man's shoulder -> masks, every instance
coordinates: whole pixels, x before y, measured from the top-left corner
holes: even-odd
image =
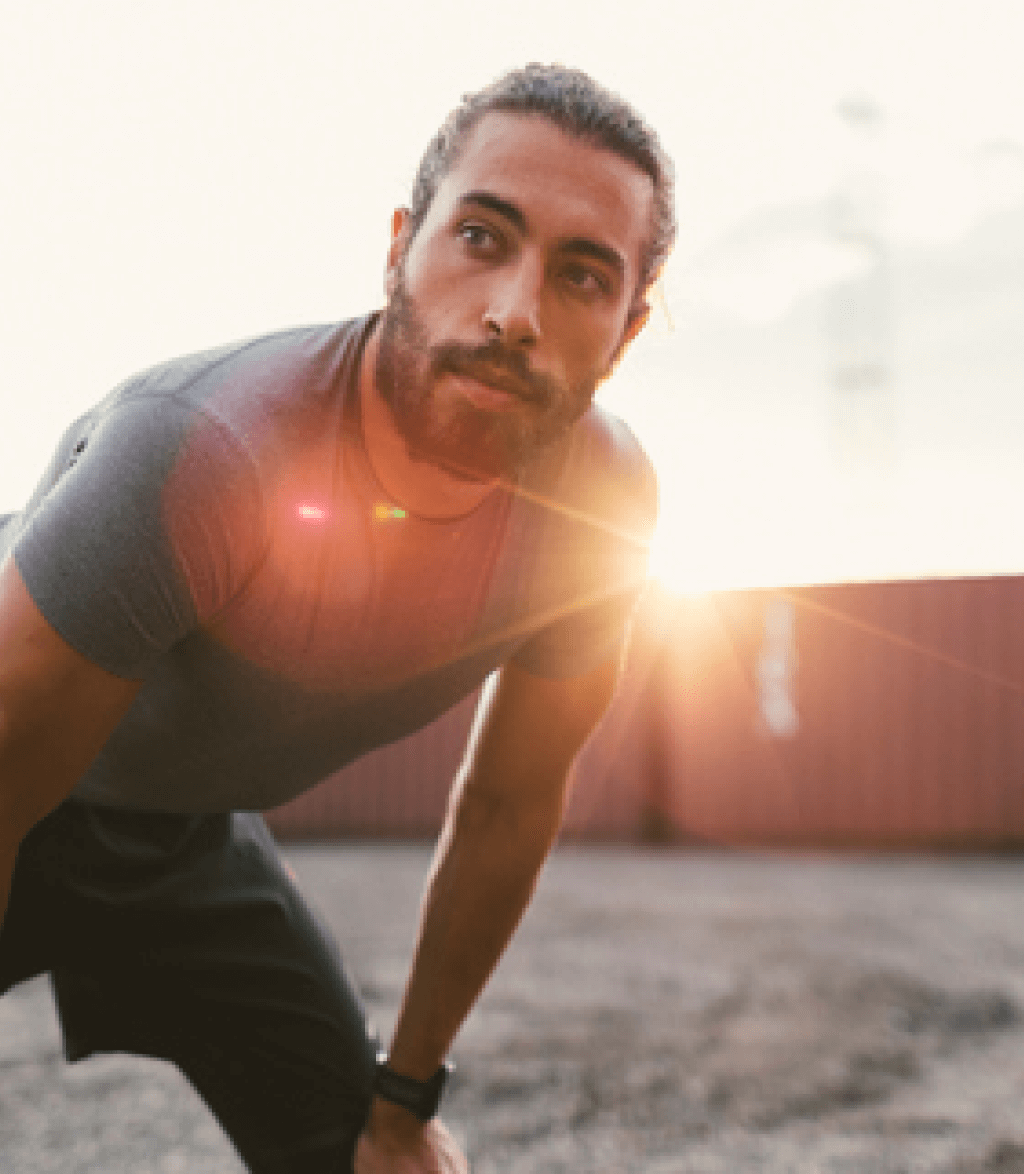
[[[101,413],[141,399],[173,404],[185,412],[205,412],[228,422],[244,423],[244,418],[274,402],[310,391],[318,392],[337,387],[365,326],[366,318],[323,324],[285,328],[167,359],[124,379],[96,408]]]
[[[577,423],[575,430],[581,450],[587,453],[591,462],[611,474],[626,474],[654,476],[653,466],[639,441],[629,426],[620,418],[597,404],[593,404]]]
[[[560,483],[560,494],[567,505],[598,515],[610,526],[641,535],[653,529],[658,507],[657,479],[653,465],[634,433],[623,420],[595,404],[580,419],[573,428]]]

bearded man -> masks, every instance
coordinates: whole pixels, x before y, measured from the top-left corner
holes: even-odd
[[[69,428],[30,502],[0,529],[0,536],[0,903],[0,992],[31,975],[50,972],[69,1060],[116,1049],[173,1060],[202,1094],[251,1170],[266,1174],[462,1172],[466,1162],[436,1113],[451,1043],[519,921],[560,825],[570,764],[612,697],[628,616],[641,586],[657,491],[650,465],[626,427],[593,405],[595,390],[648,317],[647,293],[674,239],[671,170],[654,134],[625,103],[576,70],[530,65],[463,99],[426,150],[409,207],[393,213],[384,310],[355,321],[286,331],[161,364],[128,380]],[[483,683],[479,708],[428,879],[410,975],[389,1048],[380,1054],[332,939],[294,886],[260,816],[359,756],[431,721]]]

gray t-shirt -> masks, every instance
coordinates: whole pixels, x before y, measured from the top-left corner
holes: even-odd
[[[82,655],[113,673],[144,682],[136,700],[74,792],[76,798],[129,808],[183,811],[266,809],[296,795],[356,757],[422,727],[477,687],[491,670],[510,660],[539,675],[571,676],[618,654],[628,613],[642,582],[657,493],[652,469],[626,426],[594,407],[522,477],[514,491],[498,487],[464,517],[437,522],[404,513],[388,500],[364,455],[358,413],[358,363],[373,316],[346,323],[289,330],[162,364],[126,381],[68,430],[30,503],[1,528],[0,553],[10,548],[29,591],[47,620]]]

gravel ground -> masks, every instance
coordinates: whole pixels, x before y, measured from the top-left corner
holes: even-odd
[[[445,1114],[471,1156],[474,1174],[643,1171],[649,1174],[862,1174],[1024,1174],[1024,860],[781,855],[563,848],[552,859],[522,930],[457,1044],[458,1069]],[[123,1055],[64,1065],[46,980],[36,980],[0,1000],[0,1172],[238,1174],[242,1167],[202,1104],[173,1068]],[[400,992],[428,849],[421,846],[288,847],[287,852],[302,882],[334,927],[376,1018],[387,1031]]]

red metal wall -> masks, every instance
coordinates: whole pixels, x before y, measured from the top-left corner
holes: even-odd
[[[909,845],[1000,846],[1024,842],[1024,579],[1002,578],[819,586],[776,592],[721,593],[676,601],[654,593],[640,614],[627,672],[609,714],[578,760],[565,830],[570,839],[634,840],[646,836],[712,844]],[[365,758],[269,817],[283,836],[428,836],[436,833],[471,721],[473,698],[424,731]]]
[[[710,843],[1000,846],[1024,842],[1024,580],[1003,578],[822,586],[777,593],[749,592],[722,594],[678,603],[650,694],[653,798],[681,837]],[[769,632],[771,614],[777,621],[781,610],[789,615],[793,637],[785,648]],[[795,722],[765,720],[779,714],[782,693],[789,700]]]

